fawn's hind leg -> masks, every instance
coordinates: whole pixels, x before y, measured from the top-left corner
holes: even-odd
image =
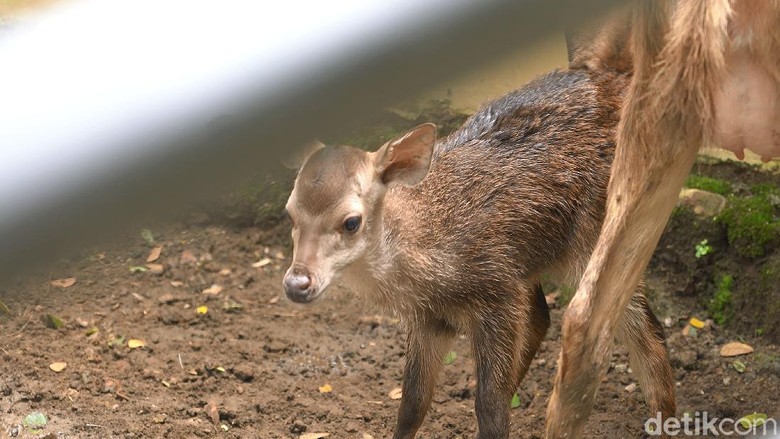
[[[491,303],[476,322],[473,332],[473,345],[477,366],[477,379],[476,410],[479,427],[478,439],[499,439],[509,437],[509,408],[510,400],[520,381],[527,371],[549,327],[549,312],[541,287],[534,285],[529,287],[523,287],[528,290],[511,298],[512,303]]]
[[[628,348],[631,366],[636,374],[642,391],[653,416],[660,412],[663,420],[674,415],[676,406],[673,375],[664,340],[664,332],[662,326],[653,313],[646,298],[642,293],[643,286],[641,283],[624,313],[616,334],[617,339]]]

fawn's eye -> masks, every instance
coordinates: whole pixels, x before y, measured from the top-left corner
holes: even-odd
[[[360,227],[361,223],[361,216],[351,216],[344,221],[342,226],[344,231],[351,233],[355,233]]]

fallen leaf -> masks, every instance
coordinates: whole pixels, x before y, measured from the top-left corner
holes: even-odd
[[[0,301],[0,312],[5,313],[3,314],[9,315],[11,314],[10,310],[5,303],[1,300]]]
[[[317,433],[304,433],[299,436],[299,439],[320,439],[325,438],[330,436],[330,433],[319,432]]]
[[[192,251],[188,250],[183,250],[180,256],[180,263],[183,264],[192,264],[197,263],[198,259],[197,258]]]
[[[322,393],[331,393],[332,391],[333,390],[331,385],[327,383],[322,386],[319,387],[319,392]]]
[[[768,418],[767,414],[761,413],[754,413],[743,417],[738,420],[739,424],[746,430],[750,430],[754,427],[759,427],[767,422]]]
[[[196,313],[202,315],[204,315],[208,313],[208,307],[206,306],[200,306],[196,308]]]
[[[48,421],[46,417],[43,413],[37,412],[32,412],[25,417],[23,421],[24,427],[32,431],[33,434],[37,434],[39,430],[45,427]]]
[[[61,329],[64,325],[63,321],[59,318],[51,314],[46,313],[43,317],[44,322],[47,327],[51,329]]]
[[[61,288],[67,288],[73,286],[76,282],[76,278],[74,277],[69,277],[71,278],[67,278],[52,280],[50,284],[54,287]]]
[[[276,304],[279,300],[279,296],[274,296],[273,298],[269,299],[268,303],[271,304]]]
[[[167,419],[168,415],[163,413],[161,414],[155,415],[152,420],[154,423],[159,424],[164,424]]]
[[[118,336],[114,338],[110,340],[109,339],[108,346],[111,347],[116,346],[120,346],[124,345],[125,341],[125,337],[123,336]]]
[[[220,421],[218,406],[218,403],[214,400],[210,400],[204,407],[204,411],[210,419],[214,425],[218,425]]]
[[[79,317],[76,317],[78,318],[75,318],[76,323],[83,328],[85,328],[89,326],[89,321],[83,318]]]
[[[516,392],[512,397],[510,401],[510,408],[515,409],[519,407],[520,407],[520,399],[518,394]]]
[[[725,357],[731,357],[743,355],[751,353],[755,350],[752,347],[746,344],[738,342],[730,342],[721,347],[720,352],[720,356]]]
[[[157,246],[153,247],[148,256],[146,260],[147,263],[151,263],[156,261],[160,257],[163,247],[161,246]]]
[[[148,271],[148,268],[144,266],[132,266],[128,268],[131,273],[135,273],[144,272]]]
[[[220,425],[221,430],[224,430],[222,431],[227,432],[229,429],[229,427],[225,424],[224,423]]]
[[[177,288],[182,286],[185,284],[181,281],[171,281],[170,284],[172,287]]]
[[[131,350],[132,349],[140,348],[145,346],[145,342],[143,340],[137,339],[129,339],[128,342],[128,346]]]
[[[93,335],[99,332],[99,329],[96,327],[92,327],[86,330],[85,334],[88,337]]]
[[[402,389],[400,388],[394,388],[388,393],[388,397],[393,400],[396,400],[401,399],[402,395]]]
[[[739,360],[735,360],[733,364],[734,369],[739,373],[744,373],[746,370],[746,364]]]
[[[224,276],[229,276],[232,272],[233,271],[229,268],[224,268],[219,271],[219,275]]]
[[[698,330],[694,327],[689,324],[683,328],[682,334],[685,336],[696,337],[698,334]]]
[[[274,257],[277,259],[284,260],[285,258],[284,252],[278,251],[274,254]]]
[[[693,317],[689,320],[689,324],[693,327],[699,329],[701,329],[705,327],[705,322],[702,321],[694,317]]]
[[[164,271],[164,264],[148,263],[146,266],[152,274],[159,275],[163,273]]]
[[[52,371],[56,372],[60,372],[64,370],[67,366],[67,362],[54,362],[49,365],[49,367]]]
[[[456,352],[452,351],[451,351],[446,354],[446,355],[443,360],[443,364],[448,365],[449,365],[453,364],[457,357],[457,356]]]
[[[252,267],[256,268],[260,268],[267,265],[271,263],[272,261],[270,258],[266,257],[254,263],[253,262]]]
[[[218,295],[223,289],[223,287],[217,284],[212,284],[210,287],[203,290],[202,293],[208,295]]]
[[[243,305],[239,303],[229,299],[223,303],[223,310],[224,310],[228,312],[236,312],[241,310],[245,307]]]

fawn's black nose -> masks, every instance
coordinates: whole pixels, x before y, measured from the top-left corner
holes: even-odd
[[[291,273],[286,275],[283,282],[284,284],[286,294],[290,300],[300,303],[305,303],[310,301],[309,297],[311,292],[310,288],[312,284],[311,277],[307,274]]]

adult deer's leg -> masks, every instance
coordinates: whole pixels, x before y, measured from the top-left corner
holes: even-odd
[[[652,416],[660,412],[662,419],[675,415],[675,397],[674,378],[666,347],[663,328],[653,313],[646,298],[642,293],[643,287],[641,283],[624,313],[616,334],[617,339],[628,348],[630,357],[630,364],[639,382]]]
[[[713,113],[711,92],[724,70],[723,56],[727,39],[726,26],[730,12],[729,0],[684,0],[678,3],[667,31],[665,3],[654,0],[639,2],[635,22],[635,71],[618,128],[617,147],[609,186],[606,218],[598,241],[577,291],[564,316],[562,350],[554,390],[547,411],[547,438],[579,438],[595,397],[599,376],[605,369],[615,331],[675,205],[679,191],[695,159],[698,147],[711,138]]]

